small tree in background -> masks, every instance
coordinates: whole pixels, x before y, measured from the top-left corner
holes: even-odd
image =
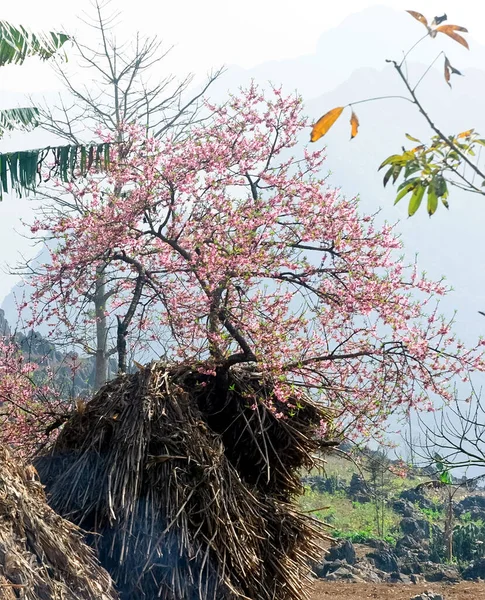
[[[369,472],[368,481],[371,493],[372,502],[375,510],[375,517],[376,529],[378,537],[383,539],[387,535],[386,524],[386,510],[387,504],[392,488],[392,479],[391,462],[386,453],[382,451],[377,451],[368,456],[366,462],[366,470]]]
[[[118,144],[117,160],[123,160],[123,152],[129,152],[129,135],[126,125],[136,124],[158,140],[169,134],[182,139],[202,117],[200,110],[202,98],[221,71],[211,74],[200,90],[188,93],[194,78],[190,75],[179,80],[169,73],[161,79],[159,73],[168,52],[157,37],[149,38],[137,34],[132,40],[120,41],[116,34],[116,23],[119,13],[108,12],[109,3],[96,1],[92,3],[92,16],[87,22],[96,34],[96,43],[86,46],[80,39],[73,40],[75,64],[73,70],[62,64],[54,64],[55,71],[65,88],[58,105],[41,107],[39,118],[44,129],[64,140],[73,148],[82,147],[88,140],[97,139],[103,156],[108,163],[110,144]],[[118,370],[125,373],[130,359],[135,355],[134,346],[136,341],[138,361],[142,350],[150,341],[139,329],[131,330],[133,318],[140,302],[143,283],[138,278],[138,285],[128,286],[123,276],[109,265],[98,262],[97,277],[88,288],[76,290],[81,298],[75,309],[65,313],[51,332],[51,337],[59,345],[75,347],[95,360],[94,390],[100,389],[110,376],[110,358],[118,355]],[[44,200],[39,210],[47,220],[61,221],[70,215],[83,218],[83,207],[76,196],[68,191],[69,185],[54,187],[44,185],[36,191]],[[60,178],[65,184],[72,182],[73,178],[87,175],[92,179],[96,179],[96,153],[84,153],[80,158],[80,164]],[[28,282],[46,274],[45,268],[34,260],[18,268]],[[111,305],[114,295],[118,293],[125,298],[126,312],[115,311]],[[81,67],[93,77],[88,84],[79,83],[77,70]],[[120,196],[127,193],[124,183],[119,180],[109,193]],[[133,291],[130,304],[127,300],[128,287]],[[49,243],[51,233],[47,234],[40,242]],[[51,173],[46,169],[44,179],[50,179]],[[70,291],[62,288],[58,292],[69,295]],[[99,133],[102,129],[105,138],[100,140]]]

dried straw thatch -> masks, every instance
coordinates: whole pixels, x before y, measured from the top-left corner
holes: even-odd
[[[41,484],[36,479],[33,467],[25,468],[15,461],[5,447],[0,446],[0,600],[113,600],[118,597],[113,588],[112,582],[108,574],[98,563],[91,548],[86,545],[78,528],[60,517],[47,505]]]
[[[296,511],[293,499],[301,490],[299,469],[313,466],[312,455],[319,445],[314,433],[324,415],[310,400],[301,401],[290,419],[277,419],[266,407],[262,399],[272,395],[271,383],[249,368],[235,367],[217,376],[205,375],[192,368],[154,364],[135,374],[121,376],[108,384],[66,424],[51,451],[36,462],[42,482],[47,485],[49,502],[56,511],[93,533],[91,540],[103,565],[111,574],[122,598],[179,600],[214,599],[290,600],[302,598],[309,561],[322,554],[318,543],[324,534],[314,520]],[[289,411],[284,405],[277,410]]]

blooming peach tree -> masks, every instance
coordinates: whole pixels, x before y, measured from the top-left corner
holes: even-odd
[[[434,395],[449,400],[454,379],[485,367],[480,340],[474,348],[465,348],[452,333],[451,324],[438,314],[438,299],[448,291],[444,285],[419,275],[415,265],[405,266],[399,254],[401,244],[390,225],[378,226],[372,216],[359,214],[357,199],[348,199],[329,187],[321,173],[325,158],[322,150],[296,152],[297,141],[308,125],[299,96],[284,96],[279,88],[265,95],[254,85],[220,106],[210,106],[212,118],[193,129],[188,139],[151,139],[141,127],[126,126],[129,141],[115,149],[108,173],[92,175],[69,184],[58,182],[59,192],[74,196],[77,210],[60,218],[46,212],[32,225],[33,234],[53,237],[58,243],[41,275],[33,279],[35,319],[67,323],[96,279],[96,268],[107,264],[122,282],[107,304],[106,313],[131,324],[131,330],[164,331],[166,359],[203,364],[206,370],[229,369],[239,363],[256,363],[259,369],[277,380],[277,398],[283,402],[306,390],[333,409],[339,427],[349,426],[357,436],[373,431],[393,410],[430,406]],[[122,368],[128,331],[118,328],[118,352]]]
[[[65,420],[70,408],[70,403],[52,383],[53,375],[49,369],[43,371],[37,363],[29,362],[23,355],[14,339],[6,336],[0,339],[0,443],[9,445],[20,456],[25,458],[30,457],[44,444],[48,441],[50,434],[56,435],[58,426]]]

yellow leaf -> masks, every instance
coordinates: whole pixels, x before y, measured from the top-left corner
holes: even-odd
[[[311,136],[311,142],[315,142],[327,133],[339,117],[344,109],[344,107],[336,107],[325,114],[315,123],[312,129]]]
[[[427,27],[428,27],[428,22],[426,18],[420,13],[415,11],[409,10],[405,11],[407,12],[420,22]]]
[[[463,132],[457,135],[457,137],[458,139],[468,137],[474,132],[474,129],[470,129],[468,130]]]
[[[352,139],[357,135],[359,126],[359,122],[358,118],[354,112],[352,111],[350,122],[351,126],[351,139]]]
[[[465,28],[459,26],[453,25],[443,25],[436,28],[436,31],[443,33],[447,35],[468,49],[469,48],[468,42],[460,35],[455,31],[461,31],[468,32]]]

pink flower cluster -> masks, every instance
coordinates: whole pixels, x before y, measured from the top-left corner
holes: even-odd
[[[32,456],[42,443],[46,442],[48,437],[47,432],[48,428],[58,417],[66,412],[67,403],[54,388],[50,383],[34,382],[36,372],[40,368],[36,364],[27,362],[15,342],[6,338],[0,338],[0,442],[10,445],[20,456],[27,457]],[[45,380],[52,379],[47,372]]]

